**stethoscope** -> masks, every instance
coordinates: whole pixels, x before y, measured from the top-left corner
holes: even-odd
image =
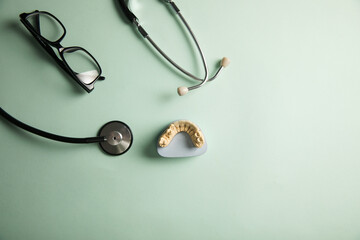
[[[121,8],[123,11],[127,19],[136,26],[141,35],[150,42],[153,47],[169,62],[176,68],[183,73],[191,78],[195,80],[201,81],[201,83],[190,87],[186,87],[182,86],[177,89],[179,95],[182,96],[186,94],[190,91],[202,87],[206,83],[211,81],[216,78],[223,68],[227,67],[230,63],[229,59],[225,57],[221,60],[219,69],[216,72],[212,77],[209,77],[208,69],[205,57],[192,30],[180,12],[179,8],[175,4],[172,0],[162,0],[165,2],[170,4],[180,18],[183,23],[186,27],[193,39],[196,45],[201,57],[203,64],[205,72],[204,78],[199,78],[187,71],[181,67],[162,51],[158,45],[152,40],[148,34],[144,29],[139,23],[138,19],[130,10],[124,0],[118,0]]]
[[[28,125],[18,120],[9,114],[0,107],[0,115],[13,124],[22,129],[42,137],[53,140],[61,142],[79,144],[98,143],[103,150],[105,152],[111,155],[119,155],[123,154],[129,150],[131,146],[133,141],[133,137],[132,132],[128,125],[120,121],[112,121],[105,124],[100,128],[99,133],[97,137],[80,138],[66,137],[58,135],[43,131]]]

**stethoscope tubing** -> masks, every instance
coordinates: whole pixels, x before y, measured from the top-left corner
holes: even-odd
[[[66,137],[54,134],[47,132],[41,130],[28,125],[20,121],[13,117],[0,107],[0,115],[10,122],[11,123],[22,129],[32,133],[39,136],[56,141],[68,143],[81,144],[93,143],[97,143],[106,141],[106,138],[103,136],[96,137],[80,138]]]
[[[203,78],[200,78],[190,73],[180,66],[174,61],[156,44],[145,30],[139,23],[137,18],[129,9],[124,1],[125,0],[119,0],[120,5],[126,16],[129,20],[131,22],[135,25],[142,36],[149,41],[149,42],[167,61],[184,74],[191,78],[195,80],[201,81],[201,83],[187,88],[185,86],[180,88],[186,88],[186,91],[190,91],[198,88],[202,86],[206,83],[211,81],[215,79],[224,67],[227,67],[223,63],[223,61],[218,69],[212,77],[209,77],[209,73],[206,59],[202,50],[195,35],[190,26],[185,19],[181,13],[180,10],[173,1],[169,0],[163,0],[166,2],[170,4],[170,5],[179,17],[182,22],[185,26],[192,38],[196,46],[201,57],[204,69],[205,74]]]
[[[151,44],[166,60],[183,73],[190,77],[191,78],[198,81],[204,81],[204,78],[200,78],[190,73],[180,66],[169,57],[150,37],[151,36],[147,36],[146,38]],[[218,75],[222,70],[225,67],[221,66],[212,77],[207,79],[207,82],[213,81]]]
[[[201,83],[197,85],[190,87],[189,86],[189,90],[195,89],[200,87],[206,83],[209,79],[208,78],[209,73],[208,72],[208,68],[206,60],[203,52],[194,33],[189,25],[174,2],[170,1],[169,2],[170,4],[173,8],[187,29],[191,36],[196,46],[201,57],[205,73],[205,74],[204,78],[199,78],[187,71],[176,63],[163,51],[160,48],[148,35],[145,37],[162,56],[167,60],[175,67],[182,72],[195,80],[197,80],[201,81]]]

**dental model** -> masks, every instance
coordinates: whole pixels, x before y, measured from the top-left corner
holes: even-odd
[[[204,145],[205,142],[203,134],[199,128],[193,123],[187,120],[180,120],[170,124],[169,126],[163,133],[160,137],[158,142],[159,146],[163,148],[168,146],[172,140],[175,136],[177,134],[181,132],[186,132],[190,136],[192,141],[195,146],[195,147],[200,148]]]

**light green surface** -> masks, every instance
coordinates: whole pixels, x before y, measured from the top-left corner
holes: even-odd
[[[114,1],[0,0],[0,62],[1,76],[0,101],[3,108],[24,122],[54,133],[78,137],[94,136],[103,124],[111,120],[123,120],[133,129],[135,143],[128,153],[119,157],[108,157],[95,145],[72,145],[49,141],[25,133],[0,119],[0,240],[64,240],[98,239],[157,240],[235,240],[360,239],[360,149],[359,145],[360,123],[359,105],[360,99],[360,2],[356,0],[316,0],[294,1],[285,0],[217,1],[176,1],[179,7],[194,30],[207,57],[212,72],[218,59],[227,55],[233,62],[216,81],[184,97],[177,97],[176,87],[194,84],[170,68],[132,28],[122,20],[114,6]],[[50,11],[63,22],[68,32],[63,44],[67,46],[79,45],[87,49],[97,58],[107,79],[97,83],[91,95],[86,93],[64,74],[21,24],[17,15],[36,9]],[[178,62],[197,74],[202,74],[199,58],[193,54],[193,46],[184,35],[176,20],[161,2],[137,0],[133,8],[145,28],[164,50]],[[189,119],[201,127],[208,142],[208,152],[203,156],[186,159],[162,159],[156,155],[155,140],[163,126],[176,119]]]

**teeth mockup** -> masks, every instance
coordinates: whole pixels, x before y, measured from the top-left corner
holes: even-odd
[[[205,142],[204,137],[200,129],[193,123],[187,120],[181,120],[174,122],[169,125],[169,126],[160,137],[158,143],[160,147],[167,147],[175,136],[177,134],[180,132],[184,132],[188,133],[195,147],[200,148],[204,145]]]

